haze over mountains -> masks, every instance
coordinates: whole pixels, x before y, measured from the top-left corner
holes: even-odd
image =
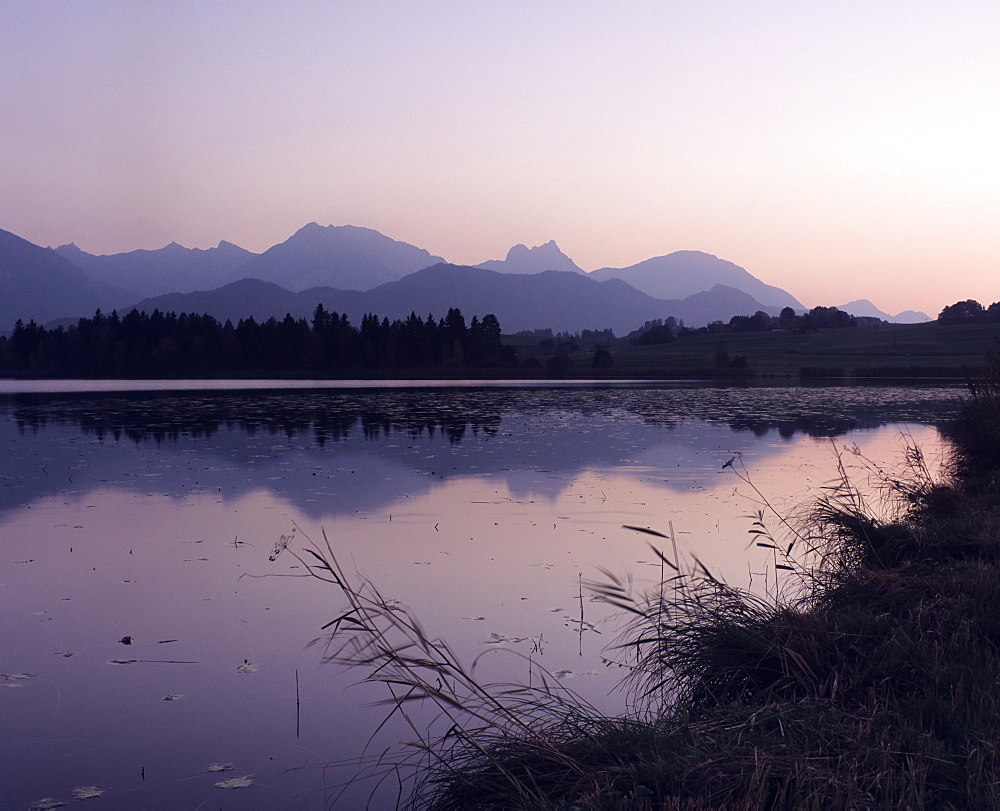
[[[789,292],[766,284],[735,264],[698,251],[680,251],[625,267],[585,272],[551,241],[536,247],[514,245],[503,260],[491,260],[474,267],[452,265],[422,249],[359,226],[322,226],[312,222],[260,255],[224,241],[209,250],[189,249],[172,242],[163,248],[104,256],[90,255],[73,244],[45,249],[0,230],[0,331],[9,331],[16,319],[45,321],[93,315],[94,310],[131,309],[209,313],[219,319],[309,317],[320,301],[327,310],[346,313],[355,324],[368,312],[395,319],[411,314],[443,316],[451,306],[460,308],[467,316],[495,313],[506,332],[543,328],[564,331],[611,328],[621,336],[647,321],[672,315],[692,326],[763,310],[774,315],[783,307],[806,309]],[[914,320],[927,320],[921,312]]]

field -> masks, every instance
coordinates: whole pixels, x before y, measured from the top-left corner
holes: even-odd
[[[664,345],[633,347],[624,339],[617,339],[610,345],[611,367],[594,368],[595,341],[577,341],[577,351],[559,351],[560,340],[544,346],[540,339],[521,336],[505,336],[503,343],[519,347],[522,371],[535,365],[541,375],[553,357],[561,354],[572,360],[565,376],[578,377],[650,378],[743,377],[796,379],[824,377],[871,378],[925,377],[966,379],[971,371],[982,368],[986,352],[996,348],[1000,333],[1000,324],[943,326],[933,322],[925,324],[823,330],[798,334],[785,331],[687,335]],[[728,366],[719,365],[716,358],[721,341],[730,362]],[[746,358],[745,366],[739,362],[737,358]]]

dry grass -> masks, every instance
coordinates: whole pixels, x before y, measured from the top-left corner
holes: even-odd
[[[625,717],[604,718],[535,667],[531,686],[480,684],[443,641],[430,637],[412,616],[383,598],[371,582],[350,583],[326,538],[301,556],[312,574],[337,587],[348,603],[323,640],[328,662],[363,668],[389,691],[389,712],[411,720],[415,742],[372,767],[375,774],[409,768],[410,807],[446,809],[543,808],[549,809],[856,808],[1000,808],[1000,690],[1000,501],[994,481],[1000,466],[1000,363],[992,358],[993,377],[973,384],[959,420],[949,431],[956,449],[949,479],[935,482],[917,449],[908,450],[903,476],[872,468],[875,486],[870,497],[851,484],[841,458],[841,480],[795,519],[775,514],[763,494],[755,541],[772,549],[789,587],[761,596],[718,581],[698,560],[689,565],[655,547],[664,575],[652,594],[634,595],[628,581],[607,574],[590,588],[632,617],[618,644],[633,710]],[[445,734],[431,737],[406,714],[411,701],[433,702],[446,725]],[[780,531],[768,531],[767,512]]]

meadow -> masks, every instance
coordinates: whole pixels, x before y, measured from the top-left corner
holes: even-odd
[[[592,358],[600,341],[577,340],[578,350],[567,353],[573,362],[564,372],[569,376],[633,378],[765,378],[775,380],[834,378],[873,380],[880,378],[964,378],[983,367],[983,359],[1000,338],[1000,326],[993,324],[945,325],[933,322],[924,324],[830,329],[799,333],[779,331],[684,335],[667,344],[635,347],[622,337],[610,343],[611,366],[595,369]],[[523,336],[504,337],[504,343],[518,347],[521,363],[518,373],[525,373],[525,364],[543,373],[549,360],[559,353],[559,339],[546,346],[539,339]],[[721,341],[730,360],[744,357],[746,363],[720,367],[715,358]]]

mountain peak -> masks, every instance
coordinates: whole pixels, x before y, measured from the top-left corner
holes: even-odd
[[[523,244],[516,244],[508,252],[504,260],[492,260],[482,263],[478,267],[505,273],[534,274],[550,270],[567,271],[579,273],[584,272],[569,257],[560,250],[554,239],[543,244],[530,248]]]
[[[420,248],[393,239],[375,230],[347,224],[323,226],[311,221],[300,228],[285,241],[250,259],[243,271],[249,276],[275,282],[291,290],[300,291],[313,287],[326,286],[344,290],[367,290],[444,260]]]
[[[546,261],[555,258],[564,261],[569,258],[561,251],[554,240],[550,240],[541,245],[530,248],[523,244],[514,245],[508,252],[506,261],[516,261],[528,258],[533,261]]]

